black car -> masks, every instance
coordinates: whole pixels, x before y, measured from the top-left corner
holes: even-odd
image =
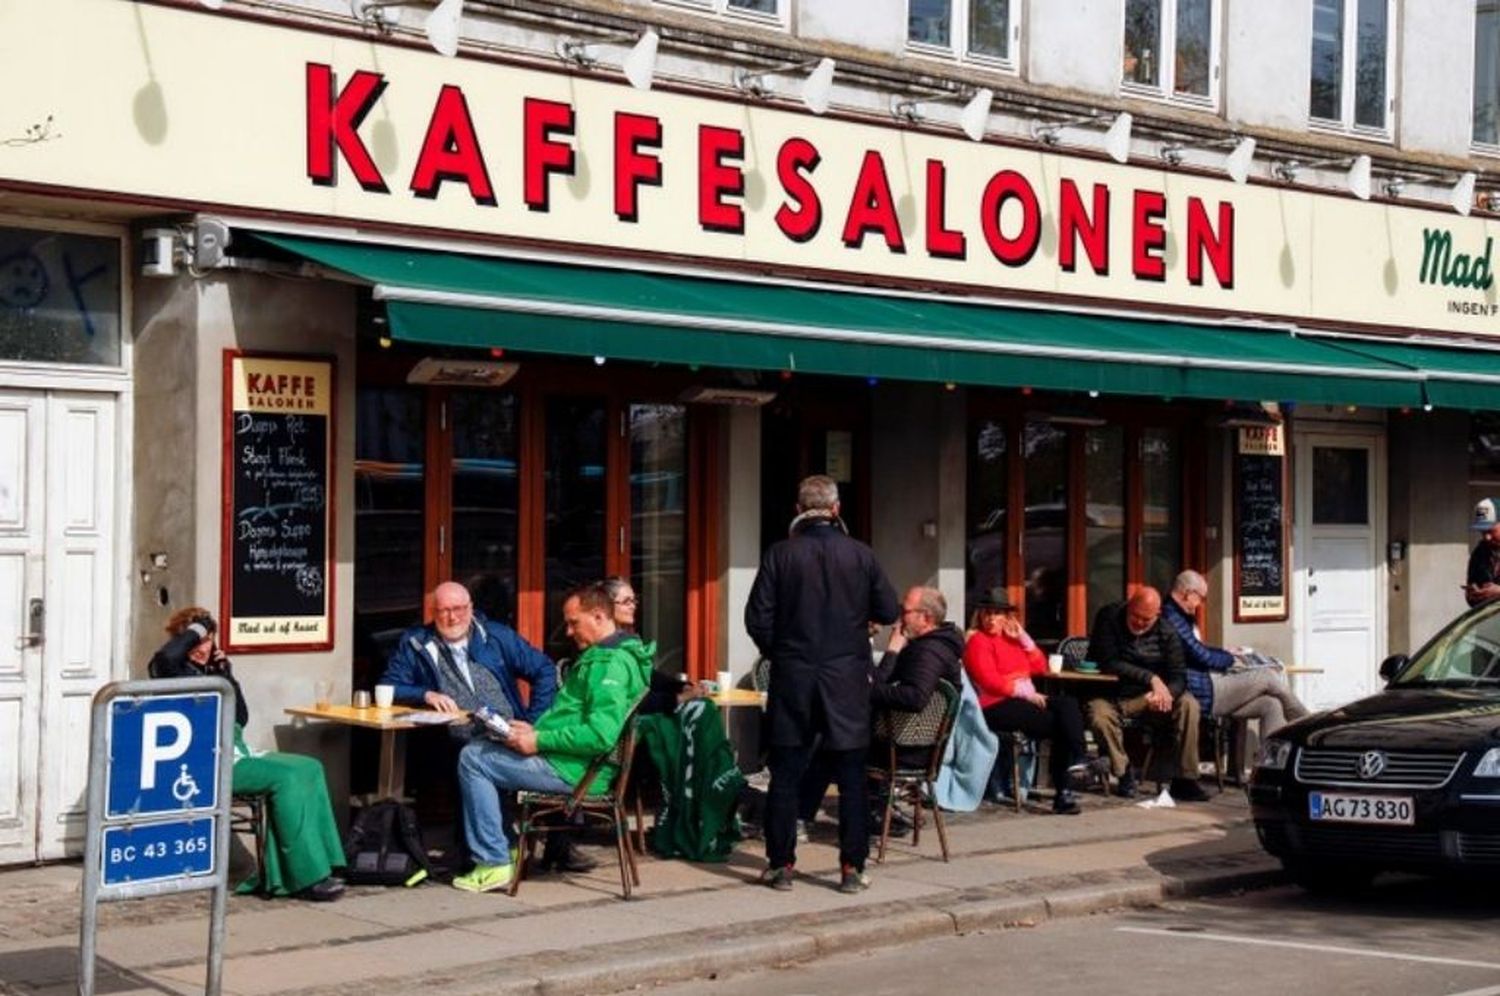
[[[1278,731],[1261,745],[1248,793],[1261,844],[1305,887],[1320,890],[1358,888],[1383,870],[1500,875],[1500,601],[1474,609],[1452,622],[1413,657],[1387,658],[1380,670],[1389,683],[1382,693],[1301,720]]]

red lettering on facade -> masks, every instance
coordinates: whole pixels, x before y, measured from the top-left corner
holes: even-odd
[[[464,182],[476,204],[494,206],[496,199],[463,93],[457,86],[445,85],[439,92],[411,180],[411,189],[416,196],[431,199],[437,196],[442,182],[449,180]]]
[[[905,246],[883,160],[879,152],[867,149],[855,186],[842,235],[843,244],[851,248],[860,248],[866,232],[877,232],[882,236],[890,252],[905,253]]]
[[[985,239],[996,258],[1006,266],[1017,267],[1024,265],[1031,259],[1040,244],[1041,214],[1037,196],[1029,181],[1021,174],[1011,169],[995,173],[984,190],[981,212],[981,223]],[[1015,200],[1022,210],[1022,222],[1020,230],[1013,238],[1002,231],[1000,215],[1009,200]]]
[[[387,85],[381,74],[357,70],[341,91],[334,95],[335,79],[330,66],[310,62],[306,68],[306,173],[314,184],[334,187],[337,182],[337,160],[340,156],[349,165],[361,187],[368,192],[388,193],[389,189],[360,137],[356,131]]]
[[[926,166],[926,247],[929,254],[938,258],[966,259],[966,237],[961,231],[949,229],[945,227],[946,209],[946,169],[942,160],[928,159]]]
[[[1205,207],[1198,197],[1189,197],[1188,204],[1186,235],[1187,273],[1189,282],[1195,286],[1202,286],[1204,277],[1203,262],[1206,257],[1219,285],[1226,290],[1234,288],[1234,208],[1232,203],[1221,201],[1218,206],[1218,222],[1217,229],[1211,224]]]
[[[728,165],[725,160],[738,160],[742,165],[744,153],[744,135],[738,130],[705,125],[699,126],[699,224],[706,230],[737,234],[744,233],[744,216],[742,206],[724,201],[725,196],[742,196],[744,192],[744,174],[740,165]]]
[[[618,112],[615,116],[615,162],[614,211],[619,220],[634,223],[639,219],[639,187],[643,185],[662,186],[662,166],[659,156],[643,154],[643,148],[659,152],[662,145],[662,123],[657,117]]]
[[[1164,252],[1166,236],[1164,225],[1166,199],[1163,193],[1156,191],[1135,190],[1133,202],[1132,248],[1132,272],[1140,280],[1165,281],[1165,267]]]
[[[1090,266],[1097,275],[1108,275],[1108,249],[1110,191],[1106,185],[1097,183],[1093,186],[1093,206],[1091,215],[1085,208],[1076,184],[1070,179],[1064,178],[1061,182],[1058,217],[1059,237],[1059,265],[1065,272],[1075,272],[1077,263],[1076,256],[1077,245],[1081,243]]]
[[[775,222],[786,237],[795,242],[805,242],[815,237],[822,224],[822,208],[820,199],[809,177],[821,161],[820,152],[810,141],[799,138],[790,138],[778,150],[777,167],[779,181],[789,200],[783,202],[774,215]]]
[[[545,212],[550,209],[550,177],[556,174],[571,175],[575,168],[574,150],[569,142],[557,141],[558,137],[571,137],[574,133],[574,111],[570,104],[527,97],[523,106],[524,176],[522,197],[530,210]]]

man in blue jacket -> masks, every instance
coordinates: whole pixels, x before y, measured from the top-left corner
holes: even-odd
[[[1198,608],[1207,600],[1208,586],[1203,576],[1196,571],[1184,570],[1175,580],[1170,596],[1163,605],[1162,617],[1177,633],[1183,646],[1188,689],[1198,701],[1204,715],[1241,719],[1258,718],[1260,736],[1264,738],[1288,722],[1308,715],[1308,710],[1287,687],[1279,669],[1268,667],[1233,670],[1240,662],[1233,652],[1204,644],[1198,633],[1195,618]]]

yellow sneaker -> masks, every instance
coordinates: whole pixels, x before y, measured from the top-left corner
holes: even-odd
[[[513,871],[513,864],[493,865],[478,864],[469,873],[455,877],[452,881],[453,887],[465,891],[479,893],[495,891],[507,887],[511,882]]]

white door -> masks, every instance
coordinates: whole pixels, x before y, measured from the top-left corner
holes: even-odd
[[[117,403],[113,396],[58,392],[0,390],[0,738],[0,864],[61,857],[79,851],[83,832],[91,697],[99,686],[114,677],[115,586]]]
[[[1370,434],[1299,433],[1295,439],[1296,463],[1295,623],[1297,629],[1298,665],[1322,669],[1322,673],[1297,676],[1295,689],[1307,705],[1315,710],[1335,707],[1379,691],[1378,667],[1385,649],[1384,563],[1380,555],[1384,543],[1383,448],[1381,437]]]

